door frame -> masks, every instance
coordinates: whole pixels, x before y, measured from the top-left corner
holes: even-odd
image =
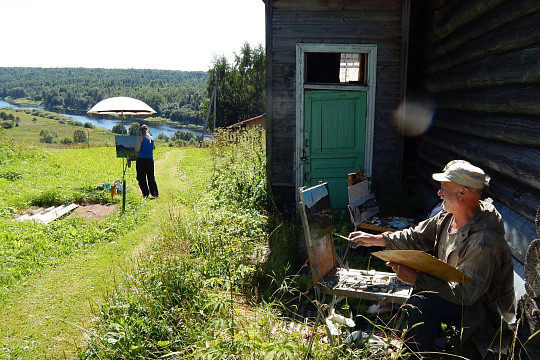
[[[307,90],[328,90],[351,91],[367,91],[366,128],[364,169],[365,176],[371,176],[372,169],[375,103],[376,81],[377,49],[377,45],[371,44],[334,44],[312,43],[296,43],[296,140],[294,160],[296,190],[303,185],[304,173],[303,150],[304,152],[304,92]],[[347,53],[360,53],[367,54],[367,85],[360,86],[354,85],[322,84],[313,85],[309,84],[305,84],[305,54],[310,52]],[[298,203],[298,192],[295,191],[296,197]]]

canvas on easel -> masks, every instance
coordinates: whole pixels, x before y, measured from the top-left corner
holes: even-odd
[[[314,285],[326,293],[338,296],[361,298],[371,300],[377,300],[386,299],[391,302],[402,303],[408,299],[412,291],[412,285],[401,282],[394,273],[357,269],[351,269],[347,266],[340,266],[334,244],[334,228],[328,183],[323,183],[313,187],[299,189],[300,207],[300,213],[304,229],[307,249]]]
[[[117,158],[124,158],[133,159],[137,158],[137,153],[135,150],[136,145],[138,136],[117,135],[115,136],[116,154]]]
[[[368,180],[363,180],[348,187],[349,206],[348,206],[352,223],[356,227],[367,219],[375,215],[380,211],[374,195],[369,192]]]

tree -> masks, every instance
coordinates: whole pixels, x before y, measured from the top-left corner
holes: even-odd
[[[174,141],[177,140],[182,140],[187,141],[191,140],[194,136],[192,132],[181,130],[177,130],[176,132],[171,135],[170,139]]]
[[[187,111],[180,114],[176,112],[174,121],[185,123],[201,124],[202,120],[199,113],[200,106],[205,96],[205,90],[208,73],[200,71],[192,72],[165,70],[113,69],[55,68],[0,68],[0,98],[11,97],[15,99],[22,98],[39,102],[46,108],[60,108],[86,111],[99,101],[109,97],[122,95],[136,98],[145,102],[157,111],[158,116],[169,118],[171,109],[179,109],[188,103],[196,112]]]
[[[45,129],[41,129],[40,134],[40,141],[42,142],[49,143],[53,143],[54,139],[54,137],[49,130]]]
[[[160,140],[169,141],[169,137],[163,133],[162,132],[157,135],[157,139]]]
[[[219,57],[214,60],[213,66],[209,71],[210,76],[207,82],[207,93],[209,99],[213,90],[216,77],[217,79],[217,97],[216,127],[225,127],[234,123],[265,113],[266,100],[265,85],[266,76],[265,71],[265,66],[266,62],[264,50],[260,44],[257,48],[252,48],[248,43],[244,43],[239,54],[235,54],[235,61],[233,65],[229,64],[224,56]],[[209,105],[213,105],[206,102],[201,106],[201,110],[205,115]],[[216,109],[212,109],[211,116]]]
[[[138,135],[139,133],[140,124],[136,122],[132,122],[129,127],[128,130],[129,135]]]
[[[76,143],[82,143],[87,142],[88,138],[87,135],[85,131],[81,129],[78,129],[74,131],[73,137],[73,141]]]
[[[114,125],[112,129],[112,132],[118,134],[127,134],[127,131],[124,125],[120,123],[115,125]]]

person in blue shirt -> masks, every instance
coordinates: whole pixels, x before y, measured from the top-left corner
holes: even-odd
[[[147,126],[143,124],[139,128],[140,134],[137,140],[135,150],[138,154],[136,162],[136,170],[138,183],[142,193],[143,197],[148,198],[150,195],[155,198],[159,197],[158,188],[155,180],[154,171],[153,151],[155,148],[155,143],[153,138],[149,132]]]

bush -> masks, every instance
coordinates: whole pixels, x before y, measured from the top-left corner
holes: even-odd
[[[65,137],[60,140],[60,143],[67,145],[73,144],[73,139],[72,139],[68,137]]]
[[[157,137],[158,140],[169,141],[169,137],[163,133],[159,133]]]
[[[55,138],[53,133],[50,131],[46,129],[41,129],[40,134],[40,142],[49,143],[53,143]],[[57,132],[56,133],[57,135]]]
[[[10,129],[14,126],[12,121],[2,121],[0,124],[1,127],[5,129]]]
[[[88,139],[87,135],[85,131],[81,129],[78,129],[74,131],[73,137],[73,141],[76,143],[83,143],[88,141]]]
[[[112,128],[112,132],[116,134],[127,134],[127,131],[124,125],[120,123],[121,124],[117,124]]]
[[[233,203],[237,202],[247,208],[266,209],[268,197],[266,185],[266,161],[264,136],[257,130],[251,129],[239,131],[218,131],[214,136],[214,144],[212,148],[216,169],[216,176],[212,178],[212,187],[218,200]]]
[[[66,121],[68,125],[83,127],[83,123],[79,121],[70,119],[67,121]]]
[[[84,127],[90,129],[94,129],[94,125],[88,122],[85,122],[84,125]]]
[[[177,140],[182,140],[187,141],[191,140],[194,136],[193,133],[187,131],[181,130],[177,130],[176,132],[172,134],[170,138],[174,141]]]
[[[128,130],[129,135],[134,136],[139,134],[139,132],[140,124],[136,122],[132,122],[129,127]]]

